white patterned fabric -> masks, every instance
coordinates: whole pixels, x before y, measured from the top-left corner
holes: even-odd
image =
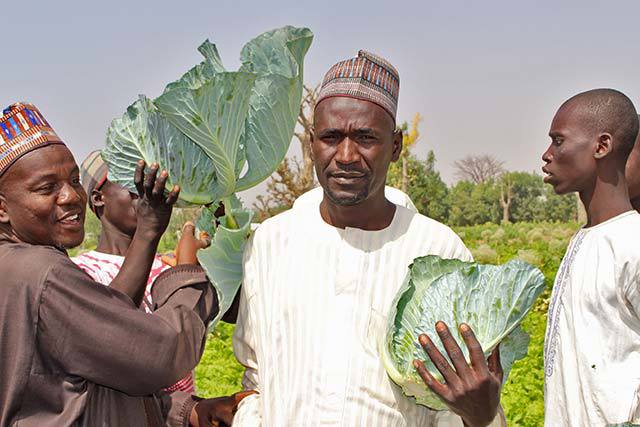
[[[446,226],[401,206],[397,206],[393,221],[387,228],[377,231],[366,231],[354,228],[338,229],[326,224],[320,215],[318,203],[305,203],[266,221],[257,229],[246,249],[240,311],[233,341],[236,357],[246,368],[243,383],[245,388],[258,390],[260,394],[251,396],[242,401],[234,418],[234,427],[254,426],[462,426],[461,418],[447,411],[437,412],[418,405],[404,396],[388,377],[379,356],[378,349],[386,331],[387,317],[392,301],[406,274],[408,265],[418,256],[433,254],[447,258],[472,259],[471,254],[457,235]],[[504,418],[498,415],[493,425],[505,425]]]
[[[581,229],[572,239],[557,275],[550,303],[545,340],[545,426],[597,426],[640,421],[640,290],[640,213],[630,211],[593,227]]]

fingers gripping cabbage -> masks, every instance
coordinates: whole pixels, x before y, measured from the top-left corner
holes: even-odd
[[[230,305],[242,279],[241,256],[248,236],[252,214],[241,206],[234,193],[255,186],[271,175],[285,156],[292,138],[301,102],[303,79],[303,60],[314,36],[309,29],[288,26],[261,34],[246,44],[240,53],[241,65],[237,71],[226,71],[215,44],[205,41],[198,49],[205,59],[185,73],[180,79],[167,85],[163,93],[155,101],[143,96],[130,106],[122,117],[114,119],[109,127],[103,157],[109,168],[109,179],[134,191],[133,176],[137,160],[143,159],[149,164],[156,162],[169,172],[168,186],[176,184],[181,186],[179,206],[213,205],[213,212],[221,201],[225,206],[225,216],[216,223],[211,211],[204,208],[199,222],[212,238],[212,244],[208,249],[200,251],[198,257],[217,290],[220,304],[220,314],[211,325],[217,321]]]
[[[424,383],[413,366],[413,359],[424,360],[427,368],[434,377],[442,382],[442,376],[418,343],[418,337],[422,332],[429,335],[443,355],[447,356],[435,330],[436,321],[442,320],[449,325],[467,360],[470,355],[457,329],[458,324],[466,323],[472,328],[487,357],[496,346],[500,344],[501,363],[505,373],[505,380],[514,361],[524,357],[527,352],[529,337],[519,326],[544,288],[544,277],[538,269],[522,261],[513,260],[501,266],[487,265],[440,258],[436,256],[427,256],[416,259],[410,267],[408,275],[395,300],[391,310],[386,338],[381,350],[381,356],[386,369],[392,380],[401,387],[405,395],[415,397],[417,403],[439,410],[445,410],[446,406]]]

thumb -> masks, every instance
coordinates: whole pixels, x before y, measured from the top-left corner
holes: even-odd
[[[199,232],[199,237],[197,241],[196,246],[198,249],[203,249],[208,247],[211,243],[211,239],[208,233],[204,231]]]
[[[191,236],[195,236],[195,224],[191,221],[186,221],[182,228],[183,236],[184,234],[188,234]]]

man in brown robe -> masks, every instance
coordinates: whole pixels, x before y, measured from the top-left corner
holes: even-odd
[[[159,394],[157,390],[172,384],[197,364],[204,348],[207,321],[216,315],[218,308],[217,298],[201,267],[191,264],[178,265],[159,276],[153,290],[154,314],[150,315],[138,309],[130,297],[113,288],[97,284],[68,258],[65,249],[82,243],[86,195],[80,184],[79,171],[71,153],[35,107],[30,104],[14,104],[4,111],[0,121],[0,426],[124,426],[189,425],[189,418],[203,413],[195,409],[198,399],[185,393]],[[167,225],[180,188],[174,188],[165,196],[166,171],[158,172],[158,165],[151,165],[151,172],[143,176],[145,164],[138,164],[135,180],[140,197],[137,212],[139,225],[121,271],[114,280],[125,290],[143,293],[160,237]]]

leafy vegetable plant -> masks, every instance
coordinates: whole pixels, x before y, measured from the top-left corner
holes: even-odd
[[[466,322],[473,330],[487,357],[496,346],[500,344],[501,363],[505,373],[505,380],[514,361],[526,356],[529,337],[519,326],[544,288],[544,277],[538,269],[522,261],[513,260],[501,266],[487,265],[440,258],[436,256],[428,256],[415,259],[394,303],[390,315],[386,338],[381,350],[381,354],[386,370],[393,381],[401,387],[405,395],[415,397],[417,403],[439,410],[446,409],[446,405],[424,384],[412,364],[414,359],[424,360],[427,368],[436,379],[443,380],[441,375],[418,343],[418,336],[423,333],[436,337],[435,325],[440,319],[449,325],[465,356],[469,361],[468,351],[455,326]],[[434,342],[446,358],[446,352],[437,337]]]
[[[198,227],[212,236],[212,246],[199,252],[199,259],[217,290],[222,314],[230,305],[241,282],[241,256],[250,228],[251,212],[242,207],[234,193],[254,187],[272,174],[286,154],[292,137],[301,102],[303,78],[303,60],[313,38],[311,31],[305,28],[283,27],[260,35],[246,44],[240,53],[241,65],[237,71],[226,71],[215,45],[206,40],[198,49],[205,59],[188,71],[178,80],[167,85],[162,95],[154,100],[142,96],[126,110],[123,116],[112,121],[107,133],[107,141],[103,156],[109,168],[109,180],[133,189],[133,172],[137,161],[142,158],[149,164],[156,162],[169,172],[169,186],[179,184],[181,188],[179,205],[209,205],[203,211]],[[226,215],[216,223],[212,214],[222,201]]]

